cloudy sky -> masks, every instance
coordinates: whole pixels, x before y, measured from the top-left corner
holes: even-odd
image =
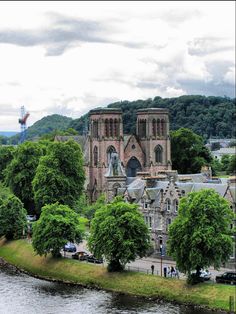
[[[0,1],[0,131],[19,131],[18,119],[22,104],[30,113],[28,127],[44,116],[56,113],[75,118],[79,117],[90,109],[117,101],[152,98],[156,96],[167,97],[175,97],[186,94],[217,95],[235,97],[235,1],[173,1],[168,1],[97,2],[82,1],[28,2]]]

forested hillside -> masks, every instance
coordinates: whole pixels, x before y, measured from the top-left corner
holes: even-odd
[[[72,118],[56,114],[52,114],[54,115],[47,116],[39,120],[27,129],[27,134],[26,138],[31,140],[34,138],[39,137],[43,135],[51,132],[54,130],[65,130],[70,126],[68,125],[72,122]],[[18,143],[20,134],[17,134],[17,135],[10,138],[11,143],[15,144]]]
[[[187,96],[182,96],[175,98],[166,98],[156,97],[152,99],[132,101],[124,101],[111,104],[107,107],[114,108],[121,108],[123,112],[123,121],[125,134],[135,133],[136,112],[138,109],[156,107],[169,109],[170,115],[170,126],[171,130],[175,130],[181,127],[189,128],[206,139],[211,137],[228,138],[235,137],[235,130],[234,125],[236,116],[235,111],[235,99],[231,99],[226,97],[221,97],[209,96],[209,97],[197,95],[191,95]],[[77,119],[72,121],[70,126],[77,130],[81,135],[84,131],[87,114]]]

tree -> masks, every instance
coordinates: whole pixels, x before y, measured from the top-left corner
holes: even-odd
[[[39,161],[40,157],[44,154],[44,147],[38,143],[29,142],[25,142],[18,146],[14,153],[14,157],[7,167],[5,171],[5,183],[18,198],[24,203],[24,207],[29,211],[34,211],[34,198],[32,186],[32,181],[35,175],[36,171]]]
[[[73,140],[65,142],[56,142],[52,143],[47,151],[47,154],[41,158],[36,173],[33,183],[34,197],[38,212],[40,212],[42,206],[58,202],[67,205],[72,208],[76,207],[76,202],[82,194],[85,177],[83,166],[83,161],[82,152],[79,144],[78,144]]]
[[[236,173],[236,155],[232,155],[234,156],[231,156],[230,161],[228,165],[227,172],[228,174],[235,175]]]
[[[13,146],[0,146],[0,180],[2,180],[3,181],[5,176],[4,173],[4,171],[9,163],[10,163],[13,158],[15,149]]]
[[[177,169],[179,173],[195,173],[200,172],[202,166],[211,164],[212,158],[209,150],[204,146],[203,139],[199,135],[195,134],[192,130],[184,128],[179,129],[171,132],[171,137],[172,159],[172,165],[173,169]]]
[[[141,257],[145,256],[150,246],[150,238],[148,229],[141,214],[138,210],[138,206],[135,204],[130,204],[123,201],[121,197],[116,197],[112,203],[103,206],[103,207],[96,211],[95,216],[91,224],[91,232],[88,243],[90,249],[96,257],[100,257],[104,255],[108,262],[108,271],[121,271],[126,263],[135,260],[137,256]]]
[[[84,207],[82,212],[85,217],[90,221],[93,219],[96,212],[98,210],[104,206],[106,202],[105,195],[103,194],[101,194],[96,201],[92,204],[86,204],[88,205]]]
[[[5,236],[7,240],[16,239],[21,238],[24,233],[26,232],[27,226],[26,211],[23,207],[23,203],[15,196],[11,193],[5,189],[0,195],[0,237]]]
[[[225,262],[229,259],[233,249],[231,234],[229,226],[232,221],[233,215],[228,202],[216,192],[212,189],[204,189],[197,192],[193,192],[184,197],[180,200],[178,216],[169,227],[168,252],[175,260],[180,271],[187,273],[189,281],[191,278],[191,271],[196,270],[196,277],[198,282],[201,268],[207,268],[212,265],[217,269]]]
[[[56,204],[47,205],[43,207],[39,220],[34,223],[33,227],[33,231],[32,244],[34,249],[38,255],[45,255],[45,256],[49,253],[51,253],[53,257],[57,257],[61,256],[60,251],[64,246],[68,242],[81,242],[84,228],[83,223],[77,213],[76,213],[66,205],[62,205],[55,203]]]

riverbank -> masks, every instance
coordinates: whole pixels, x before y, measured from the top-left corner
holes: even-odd
[[[108,273],[105,267],[86,263],[70,259],[54,259],[50,257],[42,257],[35,255],[31,245],[25,240],[21,240],[6,242],[2,239],[0,242],[0,256],[7,262],[14,265],[19,269],[24,271],[33,276],[44,279],[74,284],[78,284],[84,286],[143,297],[155,299],[163,299],[168,301],[186,304],[192,304],[207,307],[213,309],[221,309],[227,311],[229,310],[229,296],[235,296],[235,286],[219,285],[212,283],[205,283],[190,287],[186,285],[185,281],[172,278],[166,278],[138,273],[131,272],[115,273]]]

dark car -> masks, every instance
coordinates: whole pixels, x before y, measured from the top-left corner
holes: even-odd
[[[216,277],[216,282],[219,283],[224,283],[234,285],[236,285],[236,272],[232,272],[234,271],[230,272],[226,272],[221,275],[217,276]]]
[[[67,252],[76,252],[77,249],[76,248],[75,244],[71,243],[67,243],[64,247],[63,250]]]
[[[93,255],[89,255],[87,258],[87,260],[88,262],[100,264],[103,263],[103,259],[101,258],[97,259],[99,258],[97,258]]]
[[[72,254],[72,258],[75,259],[82,261],[88,260],[87,259],[89,255],[89,254],[84,251],[79,251],[74,254]]]

